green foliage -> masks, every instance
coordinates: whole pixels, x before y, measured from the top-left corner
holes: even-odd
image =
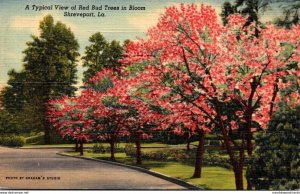
[[[54,130],[50,130],[49,133],[51,141],[50,143],[53,144],[61,144],[72,143],[74,142],[73,138],[69,137],[66,137],[62,138],[62,137],[58,132]]]
[[[229,2],[226,1],[226,3],[225,1],[222,7],[222,11],[220,15],[222,19],[223,24],[224,26],[227,25],[228,21],[228,16],[237,12],[235,7]]]
[[[169,161],[173,161],[182,162],[190,165],[194,165],[195,159],[195,153],[196,149],[192,149],[191,151],[187,151],[183,149],[158,149],[160,150],[148,151],[142,152],[142,159],[144,160],[148,160]],[[208,166],[218,166],[226,168],[231,168],[231,165],[227,157],[223,157],[218,154],[212,154],[208,153],[204,155],[203,165]],[[127,156],[134,157],[136,156],[136,149],[132,144],[128,144],[125,148],[125,152]]]
[[[300,106],[293,108],[287,108],[289,107],[282,108],[276,113],[270,122],[267,132],[260,132],[256,137],[256,144],[255,155],[249,162],[249,166],[247,172],[247,177],[257,189],[267,189],[282,190],[299,189],[300,181],[300,139]]]
[[[299,23],[300,19],[299,17],[300,3],[299,1],[295,1],[285,2],[284,0],[283,9],[283,15],[274,19],[273,23],[277,25],[277,26],[284,27],[289,29],[294,25]],[[276,0],[279,2],[280,2],[280,0]]]
[[[92,152],[95,153],[105,153],[106,151],[105,147],[101,144],[94,144],[94,146],[92,148]]]
[[[131,76],[136,75],[144,70],[147,65],[147,63],[137,63],[139,64],[135,64],[128,66],[125,67],[125,68],[129,73]]]
[[[2,102],[5,109],[6,110],[14,114],[13,117],[18,118],[17,122],[27,129],[40,131],[44,129],[47,141],[49,143],[49,125],[46,118],[47,104],[48,101],[53,98],[57,98],[66,95],[73,96],[77,88],[73,85],[76,84],[76,69],[79,45],[70,29],[64,24],[60,22],[55,23],[53,17],[47,14],[40,23],[39,28],[40,32],[40,36],[32,36],[32,40],[27,43],[27,47],[23,52],[25,56],[23,61],[24,69],[20,72],[12,70],[8,73],[9,75],[8,86],[2,91]]]
[[[95,143],[93,146],[91,151],[94,153],[102,153],[102,154],[106,153],[110,153],[110,146],[104,146],[103,144]],[[115,153],[123,153],[125,152],[125,148],[119,146],[119,144],[116,144],[115,148],[114,152],[115,150]]]
[[[269,6],[270,2],[270,0],[237,0],[232,4],[227,1],[223,4],[222,9],[222,11],[220,15],[222,19],[224,25],[226,25],[228,21],[227,19],[229,15],[237,13],[241,14],[247,17],[248,17],[248,19],[245,25],[247,27],[250,23],[255,22],[258,24],[260,23],[259,19],[260,15],[260,12],[264,12]]]
[[[40,22],[39,28],[40,32],[40,36],[32,36],[32,40],[27,43],[27,47],[24,51],[25,56],[23,61],[24,68],[19,72],[12,70],[8,72],[9,78],[7,85],[1,93],[1,100],[4,108],[9,114],[4,112],[0,117],[0,127],[6,134],[11,132],[18,133],[26,132],[23,129],[39,131],[44,130],[46,135],[49,142],[49,125],[46,117],[47,103],[50,99],[68,95],[73,96],[77,88],[73,85],[76,84],[76,69],[79,45],[70,29],[64,24],[60,22],[55,23],[52,16],[48,15]]]
[[[24,64],[26,79],[26,83],[25,85],[26,89],[25,94],[30,103],[31,100],[42,102],[41,104],[50,98],[56,98],[65,95],[73,95],[76,90],[75,83],[76,85],[76,74],[77,70],[76,68],[77,58],[79,55],[78,51],[79,47],[78,43],[70,29],[64,24],[60,22],[54,23],[53,17],[47,14],[40,23],[40,29],[41,35],[38,37],[32,36],[33,41],[27,42],[27,48],[24,52],[25,55],[24,60]]]
[[[24,133],[28,132],[28,129],[23,125],[22,116],[21,114],[17,112],[15,113],[11,113],[6,110],[1,110],[0,113],[0,134],[17,134]]]
[[[123,47],[129,42],[127,41],[126,40],[122,46],[118,41],[114,40],[110,42],[108,42],[100,32],[98,32],[94,34],[89,38],[89,43],[90,41],[91,45],[86,47],[85,50],[85,55],[82,57],[83,61],[83,67],[85,67],[88,69],[83,73],[84,75],[83,82],[88,83],[90,78],[94,76],[95,75],[97,71],[101,71],[104,68],[113,68],[114,71],[118,72],[121,65],[119,61],[121,58],[123,51]]]
[[[167,144],[171,144],[176,145],[186,143],[187,139],[180,135],[173,133],[173,128],[171,127],[163,131],[149,131],[149,135],[150,133],[152,137],[150,140],[155,140],[153,141],[161,142]],[[192,136],[190,140],[193,141],[195,138],[195,136]],[[151,107],[154,108],[160,108],[158,107]],[[160,109],[156,109],[156,111],[158,110]]]
[[[1,92],[1,99],[3,106],[8,112],[12,113],[16,113],[22,111],[25,99],[24,98],[24,88],[25,78],[25,74],[23,71],[19,72],[17,72],[13,69],[8,72],[8,79],[7,86]]]
[[[127,156],[131,156],[135,157],[136,155],[136,149],[133,144],[126,144],[124,150]]]
[[[90,87],[94,90],[98,92],[104,92],[108,90],[108,89],[113,87],[114,86],[112,80],[111,82],[111,78],[108,76],[106,77],[102,77],[101,80],[101,84],[100,82],[93,84],[89,84],[89,88]]]
[[[11,135],[13,136],[8,137],[10,136],[1,136],[0,139],[0,145],[12,147],[21,147],[25,144],[25,140],[24,137],[19,136],[15,136]]]

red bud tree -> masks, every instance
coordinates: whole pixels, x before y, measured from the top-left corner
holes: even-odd
[[[299,44],[300,26],[295,26],[291,30],[279,29],[270,24],[259,30],[260,36],[255,36],[255,24],[244,27],[246,19],[238,15],[231,16],[226,27],[221,25],[213,8],[209,6],[183,5],[179,7],[169,7],[160,18],[156,26],[148,30],[147,39],[139,39],[135,42],[131,42],[128,46],[122,62],[124,66],[140,63],[149,64],[144,73],[149,77],[148,81],[151,88],[150,98],[159,105],[174,110],[174,119],[180,118],[183,123],[192,130],[197,129],[205,133],[215,128],[220,129],[235,175],[236,189],[243,189],[244,150],[247,149],[250,156],[252,152],[251,136],[257,126],[252,125],[255,121],[264,129],[272,114],[277,109],[280,98],[279,91],[283,88],[299,82],[299,68],[297,68],[300,55]],[[196,118],[192,121],[183,116],[189,112],[180,110],[189,110]],[[226,109],[233,104],[236,108],[236,113],[227,114]],[[237,141],[230,135],[236,131],[241,141]]]
[[[81,155],[83,155],[83,143],[88,142],[91,138],[91,131],[94,121],[90,119],[86,116],[87,111],[90,107],[86,106],[85,99],[78,97],[79,98],[71,97],[64,97],[60,99],[54,100],[49,102],[50,107],[48,113],[49,120],[52,124],[55,129],[59,132],[62,137],[70,137],[75,140],[77,149],[77,143],[81,144],[79,150]]]

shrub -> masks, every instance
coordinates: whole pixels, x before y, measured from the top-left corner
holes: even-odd
[[[229,169],[231,168],[231,165],[229,159],[227,158],[222,157],[218,155],[212,154],[206,154],[208,155],[204,155],[204,159],[203,164],[207,166],[217,166]]]
[[[94,145],[92,149],[93,153],[105,153],[107,149],[105,149],[105,147],[101,144],[94,144]]]
[[[266,132],[260,132],[255,136],[256,142],[255,155],[250,160],[246,175],[256,189],[262,189],[266,190],[270,189],[275,190],[291,190],[300,188],[300,151],[299,147],[300,143],[300,105],[296,108],[283,108],[276,113],[271,120],[268,128]]]
[[[110,151],[110,146],[103,146],[103,145],[99,143],[95,143],[92,149],[93,154],[94,153],[109,153]],[[124,153],[125,151],[125,149],[119,146],[118,147],[118,143],[117,146],[115,148],[115,153]]]
[[[136,148],[132,145],[134,144],[126,144],[124,149],[124,153],[125,152],[127,156],[135,157],[136,155]]]
[[[191,151],[187,151],[184,149],[160,149],[162,150],[158,150],[149,152],[142,152],[142,159],[151,160],[157,160],[162,161],[160,160],[169,161],[174,161],[186,163],[192,165],[194,165],[195,159],[195,153],[196,149],[192,149]],[[229,160],[227,157],[223,157],[217,154],[212,154],[206,153],[204,156],[203,164],[207,166],[219,166],[225,168],[231,168],[231,165]],[[125,147],[125,152],[127,156],[135,157],[136,152],[136,148],[131,144],[127,144]]]
[[[168,150],[163,150],[165,149],[157,151],[156,151],[144,153],[143,151],[142,154],[142,159],[155,160],[165,160],[169,159],[170,160],[173,154]]]
[[[25,143],[25,139],[23,137],[19,136],[13,136],[9,137],[7,136],[3,136],[5,137],[1,137],[0,140],[0,145],[12,147],[22,147]]]

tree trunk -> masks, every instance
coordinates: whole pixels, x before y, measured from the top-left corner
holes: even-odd
[[[248,136],[247,134],[247,154],[249,158],[252,156],[253,149],[252,136],[252,132],[249,132]],[[247,190],[252,190],[252,186],[251,182],[247,179]]]
[[[202,130],[200,130],[199,133],[199,142],[196,154],[195,166],[194,173],[192,178],[201,178],[202,166],[203,162],[204,148],[205,136],[205,132]]]
[[[190,140],[188,138],[187,143],[187,148],[186,146],[187,151],[190,151]]]
[[[226,145],[226,150],[229,156],[230,161],[233,168],[234,174],[235,176],[236,190],[243,190],[243,165],[241,166],[238,161],[234,156],[233,148],[232,147],[230,142],[231,142],[226,129],[222,120],[220,120],[219,126],[220,126],[224,141],[225,147]],[[221,110],[217,109],[217,113],[220,118],[221,116],[220,111]],[[241,155],[243,158],[243,156],[240,151],[240,159],[241,159]],[[244,151],[244,148],[241,150]],[[242,160],[240,160],[240,161],[244,161]]]
[[[247,154],[249,158],[252,156],[253,148],[252,138],[253,136],[251,131],[252,125],[252,116],[253,112],[251,111],[250,111],[246,113],[246,118],[245,118],[247,123],[246,136],[246,142],[247,150]],[[250,181],[247,178],[247,190],[252,190],[252,186]]]
[[[47,118],[45,118],[44,121],[44,142],[45,144],[49,144],[51,143],[50,140],[50,124]]]
[[[111,157],[110,157],[112,161],[115,161],[115,144],[114,140],[110,140],[110,147]]]
[[[50,132],[51,128],[50,127],[51,125],[49,120],[48,119],[47,110],[48,112],[48,103],[50,99],[48,97],[42,100],[44,100],[44,103],[41,110],[40,109],[39,115],[40,113],[43,117],[41,121],[44,123],[42,123],[44,130],[44,142],[45,144],[49,144],[51,143],[50,138]],[[47,87],[46,85],[45,88]],[[49,96],[48,94],[47,96]]]
[[[239,167],[234,167],[235,182],[236,186],[236,190],[243,190],[243,168]]]
[[[75,144],[75,152],[78,152],[79,150],[78,141],[76,139]]]
[[[80,156],[83,156],[83,142],[84,141],[80,140],[80,145],[79,149],[80,153]]]
[[[253,138],[252,133],[253,132],[249,132],[248,136],[247,137],[247,154],[248,156],[252,156],[253,149],[252,136]]]
[[[141,135],[143,135],[139,132],[136,132],[136,164],[142,164],[141,155]]]

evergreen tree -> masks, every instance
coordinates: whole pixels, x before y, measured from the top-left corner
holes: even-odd
[[[237,11],[235,7],[229,2],[226,1],[226,3],[225,1],[222,7],[222,11],[220,15],[222,19],[223,24],[224,26],[227,25],[228,21],[228,19],[227,19],[229,15],[237,13]]]
[[[19,112],[11,113],[4,109],[3,109],[1,110],[0,111],[0,136],[2,135],[15,134],[19,134],[29,132],[28,130],[29,129],[25,127],[22,121],[22,112]]]
[[[247,26],[253,22],[256,22],[258,25],[260,22],[259,20],[260,12],[264,12],[268,7],[270,3],[270,0],[237,0],[232,4],[229,2],[225,2],[222,7],[222,10],[221,17],[224,25],[228,24],[227,23],[227,18],[230,14],[239,13],[243,15],[248,17],[248,19],[245,25],[246,26]]]
[[[104,64],[105,59],[103,56],[104,50],[108,47],[108,43],[100,32],[98,32],[94,34],[89,38],[89,43],[90,41],[91,45],[86,47],[85,50],[85,56],[82,57],[83,61],[83,67],[87,67],[87,69],[83,74],[84,77],[83,80],[84,83],[87,83],[90,78],[94,76],[96,72],[102,69],[102,65]]]
[[[25,100],[24,95],[24,87],[25,75],[24,71],[18,72],[17,72],[13,69],[8,72],[8,74],[9,78],[7,84],[9,86],[4,87],[0,94],[1,96],[1,102],[4,109],[11,113],[21,112],[23,108]]]
[[[300,189],[300,179],[300,138],[299,140],[300,132],[300,106],[293,108],[283,108],[278,112],[274,116],[270,123],[269,127],[267,131],[258,133],[256,139],[256,147],[254,156],[250,161],[247,171],[247,177],[257,189],[264,189],[283,190]]]
[[[283,8],[283,16],[275,18],[274,23],[278,26],[284,27],[289,29],[290,27],[291,29],[292,25],[298,24],[300,20],[300,1],[298,0],[296,0],[292,2],[285,2],[284,1],[285,5]]]
[[[76,66],[77,58],[79,55],[78,51],[79,47],[78,43],[70,29],[64,24],[60,22],[55,23],[52,16],[48,15],[40,22],[39,30],[40,28],[40,36],[32,36],[33,40],[27,43],[28,48],[24,52],[25,55],[24,60],[24,71],[25,75],[24,92],[26,102],[24,111],[30,113],[30,116],[36,124],[40,124],[40,126],[45,132],[45,144],[50,143],[49,126],[46,113],[47,109],[47,104],[50,99],[57,98],[66,95],[73,96],[77,88],[73,86],[76,82],[76,73],[77,71]]]
[[[100,71],[104,68],[113,68],[114,72],[119,72],[119,68],[122,64],[118,61],[121,59],[123,51],[123,47],[129,42],[127,41],[126,40],[122,46],[119,41],[114,40],[110,42],[108,42],[100,32],[98,32],[94,34],[89,38],[91,45],[86,47],[85,50],[85,55],[82,57],[83,61],[83,67],[86,67],[87,69],[83,74],[84,76],[83,81],[84,83],[88,83],[89,79],[94,76],[96,72]]]

